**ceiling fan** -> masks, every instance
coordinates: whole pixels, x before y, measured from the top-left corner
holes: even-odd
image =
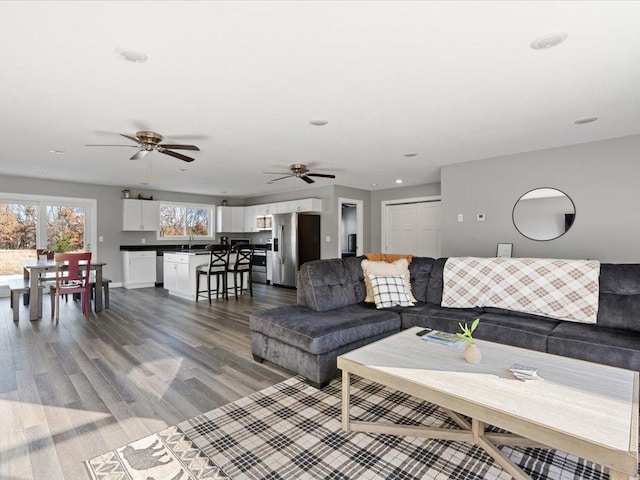
[[[191,162],[195,159],[172,150],[172,149],[197,151],[201,150],[197,146],[193,145],[163,144],[159,144],[163,140],[163,136],[157,133],[149,131],[137,131],[135,137],[121,133],[120,135],[130,140],[134,141],[137,145],[97,145],[93,144],[84,146],[112,146],[138,148],[138,151],[129,160],[136,160],[142,158],[150,152],[154,151],[177,158],[186,162]]]
[[[307,183],[313,183],[316,181],[309,177],[336,178],[334,174],[311,173],[305,164],[291,164],[290,167],[291,173],[272,172],[263,172],[263,174],[274,175],[284,175],[284,176],[270,180],[266,183],[270,183],[287,178],[292,177],[300,178]]]

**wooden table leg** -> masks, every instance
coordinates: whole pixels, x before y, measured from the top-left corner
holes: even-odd
[[[42,309],[41,305],[42,301],[42,296],[39,295],[39,278],[38,271],[34,270],[30,272],[25,269],[25,273],[24,274],[25,278],[29,278],[30,284],[30,301],[29,305],[30,319],[32,321],[38,320],[42,315]]]
[[[342,373],[342,429],[346,432],[350,432],[350,376],[349,372],[343,370]]]
[[[102,271],[102,265],[96,265],[95,270],[95,312],[99,312],[103,310],[103,289],[102,278],[103,280]]]

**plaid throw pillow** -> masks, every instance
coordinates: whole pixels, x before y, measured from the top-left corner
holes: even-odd
[[[388,276],[369,275],[371,282],[374,295],[374,299],[377,309],[387,308],[394,306],[400,306],[405,307],[414,305],[406,293],[406,285],[403,276],[398,275]]]

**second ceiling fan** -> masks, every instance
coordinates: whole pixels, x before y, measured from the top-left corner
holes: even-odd
[[[198,151],[200,150],[196,145],[163,144],[159,143],[163,140],[163,136],[157,133],[149,131],[137,131],[135,137],[130,135],[122,134],[119,135],[133,141],[138,145],[85,145],[88,146],[112,146],[138,148],[138,151],[129,160],[136,160],[142,158],[152,151],[156,151],[179,159],[188,162],[194,161],[194,158],[172,151],[173,149]]]
[[[336,178],[334,174],[311,173],[305,164],[291,164],[290,167],[291,172],[286,174],[281,172],[263,172],[263,174],[272,175],[284,175],[284,176],[270,180],[266,183],[269,183],[291,177],[299,178],[307,183],[316,183],[311,177],[332,178],[332,179]]]

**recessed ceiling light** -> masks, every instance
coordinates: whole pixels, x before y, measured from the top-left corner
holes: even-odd
[[[275,182],[271,181],[267,181],[266,184],[272,184]]]
[[[49,149],[50,153],[57,155],[65,155],[66,153],[66,151],[57,150],[53,149]]]
[[[372,183],[371,186],[373,187],[375,187],[379,184],[375,183]]]
[[[396,184],[400,184],[404,182],[403,181],[402,179],[396,179],[395,182]]]
[[[220,193],[224,194],[228,193],[228,191],[223,191]]]
[[[410,157],[414,157],[418,155],[418,153],[414,152],[407,152],[409,153],[405,153],[404,156],[405,157],[409,158]]]
[[[565,32],[552,32],[539,37],[533,40],[530,45],[532,49],[540,50],[541,49],[547,49],[555,46],[563,42],[567,38],[568,34]]]
[[[45,171],[39,171],[39,173],[38,171],[39,175],[45,175],[48,173]]]
[[[115,51],[123,58],[128,61],[136,63],[142,63],[146,62],[148,58],[146,54],[139,52],[117,48]]]
[[[188,172],[188,169],[184,168],[179,168],[178,171],[182,173],[184,173]]]
[[[594,116],[595,117],[587,117],[579,119],[574,121],[574,124],[580,125],[585,124],[591,123],[596,121],[597,119],[598,121],[598,117]]]
[[[140,185],[145,185],[145,186],[149,184],[149,183],[145,181],[146,182],[140,182]]]
[[[318,126],[323,126],[329,123],[328,122],[327,120],[323,120],[317,119],[319,120],[311,120],[310,123],[311,125]]]

